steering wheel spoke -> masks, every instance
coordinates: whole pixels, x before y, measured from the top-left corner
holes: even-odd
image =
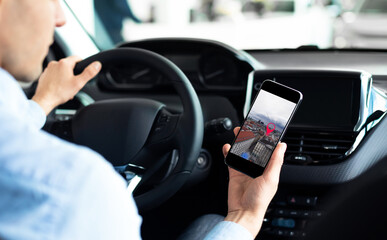
[[[134,191],[141,181],[144,173],[145,173],[146,169],[143,167],[132,164],[127,164],[129,165],[120,166],[116,166],[114,167],[117,172],[127,181],[127,189],[131,194]]]

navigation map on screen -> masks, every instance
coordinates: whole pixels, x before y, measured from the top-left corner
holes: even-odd
[[[262,167],[265,167],[270,158],[273,151],[280,138],[283,131],[296,105],[296,104],[266,91],[265,90],[261,90],[250,111],[230,151],[230,152],[256,164]]]

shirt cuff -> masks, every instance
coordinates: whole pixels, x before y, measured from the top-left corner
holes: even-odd
[[[33,125],[40,129],[41,128],[43,127],[46,121],[46,116],[44,111],[39,104],[32,100],[29,100],[29,104],[30,108],[29,108],[31,119],[32,117],[32,121],[31,121]]]
[[[250,232],[247,229],[240,225],[236,223],[228,221],[223,221],[219,223],[206,235],[205,240],[209,240],[220,239],[225,240],[229,239],[248,240],[253,240],[254,238]]]

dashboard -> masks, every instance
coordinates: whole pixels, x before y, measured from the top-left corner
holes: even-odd
[[[192,186],[210,176],[217,178],[219,169],[225,167],[216,160],[223,158],[219,150],[225,142],[231,142],[234,137],[229,125],[226,129],[224,124],[227,119],[234,127],[241,124],[262,82],[269,79],[282,83],[301,91],[305,95],[301,106],[283,139],[288,145],[278,193],[270,206],[262,230],[262,239],[270,239],[273,235],[291,239],[304,236],[304,230],[309,223],[325,214],[323,204],[327,193],[332,186],[343,184],[358,177],[387,156],[387,150],[384,145],[387,128],[385,113],[387,106],[387,52],[379,51],[317,50],[284,50],[240,51],[218,42],[199,39],[178,39],[152,39],[125,43],[117,47],[142,48],[162,55],[181,69],[189,79],[197,93],[203,110],[204,120],[206,128],[200,158],[206,167],[196,167],[187,186]],[[75,113],[67,111],[98,100],[128,97],[146,97],[161,101],[178,111],[182,109],[178,97],[163,75],[148,66],[122,63],[113,67],[108,68],[84,88],[74,101],[59,108],[54,119],[62,118],[61,125],[48,126],[51,132],[62,133],[69,115]]]
[[[210,91],[245,90],[249,73],[260,65],[247,54],[245,54],[219,42],[213,41],[193,39],[161,39],[156,39],[125,43],[117,47],[130,47],[146,49],[157,53],[165,57],[174,63],[183,71],[197,91]],[[156,87],[164,82],[159,78],[155,78],[153,84]],[[138,75],[125,77],[134,80]],[[137,71],[137,75],[143,73]]]
[[[125,43],[117,47],[130,47],[146,49],[157,53],[167,58],[182,70],[192,83],[200,98],[206,122],[225,117],[231,118],[234,126],[239,125],[248,111],[261,83],[268,78],[299,90],[304,93],[304,101],[284,137],[284,141],[288,143],[289,147],[285,160],[288,165],[328,165],[345,161],[357,147],[365,135],[364,127],[367,120],[374,112],[386,110],[386,97],[383,78],[387,72],[379,65],[383,55],[379,52],[368,52],[361,55],[367,63],[363,69],[355,69],[362,64],[359,58],[353,59],[353,52],[327,51],[316,52],[304,51],[253,51],[247,52],[239,51],[219,42],[199,39],[167,39],[159,38]],[[125,94],[136,96],[149,96],[175,104],[174,92],[162,74],[146,66],[123,63],[105,70],[95,82],[105,91],[97,96],[91,96],[99,99]],[[377,73],[377,80],[366,70],[371,70]],[[372,84],[377,81],[377,88]],[[230,114],[235,109],[235,114]]]
[[[286,164],[282,176],[284,182],[308,182],[318,184],[330,183],[332,179],[348,180],[340,177],[344,170],[339,170],[341,165],[352,166],[351,156],[371,128],[375,126],[381,115],[387,108],[387,62],[387,53],[376,51],[362,52],[354,59],[355,52],[332,50],[317,51],[313,50],[240,51],[219,42],[201,39],[171,38],[159,38],[125,43],[117,47],[142,48],[162,55],[175,64],[185,73],[198,94],[203,110],[205,125],[218,119],[230,119],[233,126],[239,125],[248,111],[261,83],[268,78],[299,90],[304,94],[304,100],[283,139],[288,143],[288,150],[285,159]],[[145,96],[164,102],[180,111],[181,109],[178,98],[168,82],[162,74],[147,66],[121,63],[104,70],[94,81],[83,89],[83,94],[94,100],[116,98]],[[207,129],[206,138],[221,143],[233,140],[232,132],[221,129],[214,133]],[[313,168],[321,177],[315,179]],[[339,177],[332,177],[332,170]],[[293,172],[302,173],[302,178]],[[97,85],[101,91],[95,89]]]

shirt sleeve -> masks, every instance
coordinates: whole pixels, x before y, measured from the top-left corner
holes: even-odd
[[[126,185],[122,177],[117,174],[109,163],[99,162],[94,165],[87,178],[85,177],[78,183],[82,185],[73,195],[72,203],[68,205],[67,212],[58,235],[63,239],[134,239],[141,239],[140,229],[142,220],[138,213],[133,197],[126,189]]]
[[[38,129],[33,125],[24,122],[26,115],[20,116],[6,106],[0,104],[0,176],[0,239],[28,239],[32,240],[49,239],[124,239],[140,239],[140,230],[141,220],[131,193],[127,191],[125,182],[122,177],[117,174],[111,164],[104,159],[97,153],[87,148],[69,143]]]
[[[205,240],[236,240],[234,239],[243,240],[253,240],[253,236],[251,234],[247,229],[240,225],[236,223],[228,221],[223,221],[219,223],[206,235]]]
[[[31,118],[31,123],[39,129],[43,127],[46,121],[46,117],[45,113],[38,103],[32,100],[30,100],[28,101],[29,105],[29,114]]]

